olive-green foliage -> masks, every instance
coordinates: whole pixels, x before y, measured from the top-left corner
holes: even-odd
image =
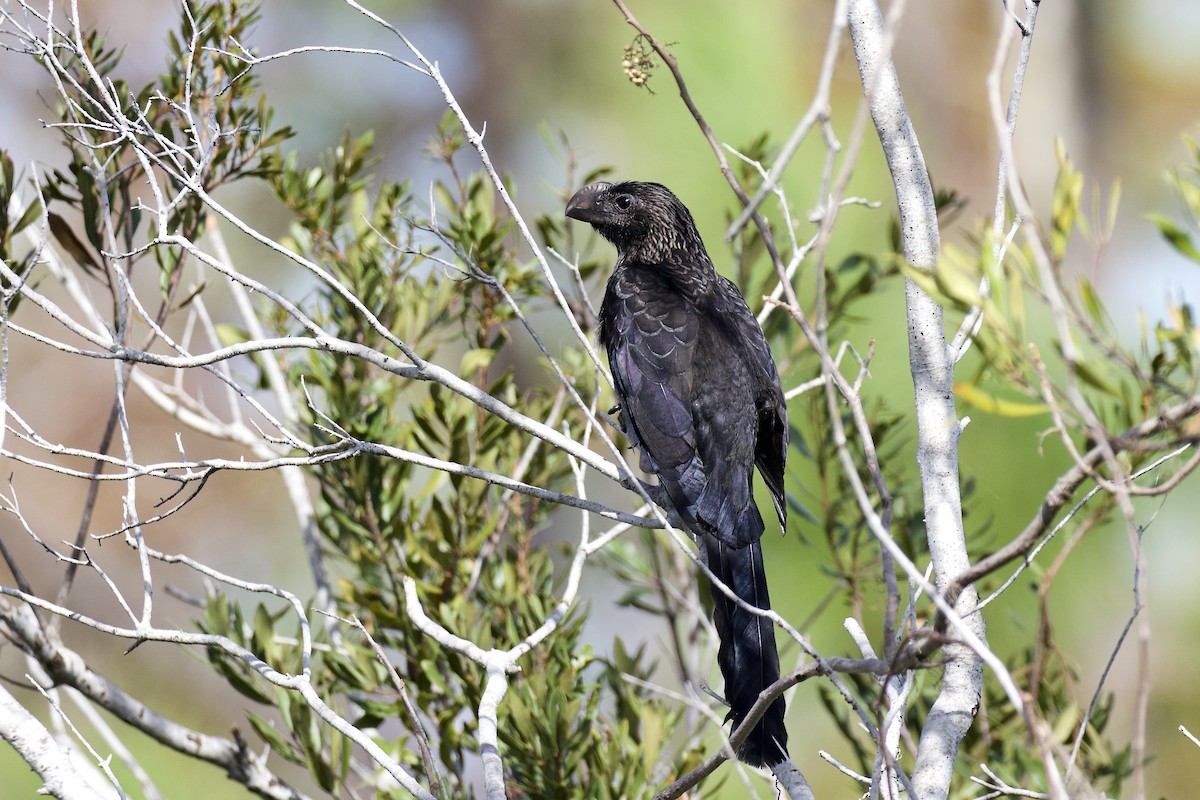
[[[464,775],[478,750],[475,716],[487,674],[482,667],[419,632],[406,612],[400,577],[412,576],[426,610],[452,632],[485,648],[509,648],[540,626],[558,603],[562,573],[553,557],[557,546],[544,536],[553,508],[546,502],[494,487],[486,481],[425,469],[394,458],[362,457],[326,463],[312,472],[321,492],[320,523],[326,561],[335,576],[338,612],[360,618],[388,653],[427,731],[439,774],[426,775],[411,717],[365,641],[346,632],[334,652],[322,652],[312,666],[321,694],[364,729],[379,728],[388,748],[425,783],[440,782],[446,797],[475,796]],[[499,286],[529,314],[547,303],[538,265],[519,256],[508,217],[495,207],[494,193],[482,174],[459,175],[452,165],[462,137],[453,121],[446,121],[431,149],[446,162],[450,179],[435,186],[436,219],[401,185],[372,178],[371,137],[347,138],[317,166],[301,167],[296,157],[267,152],[263,161],[271,186],[295,219],[285,245],[323,266],[384,325],[420,355],[452,366],[475,386],[535,419],[552,419],[557,396],[542,369],[516,370],[525,355],[515,344],[514,313]],[[681,711],[620,678],[623,673],[648,677],[651,668],[642,655],[628,656],[617,641],[612,661],[595,656],[580,640],[587,611],[576,605],[550,638],[523,660],[501,708],[500,735],[509,788],[515,797],[639,797],[698,757],[664,746],[680,728]],[[385,444],[476,467],[550,489],[566,489],[569,470],[565,456],[436,384],[397,378],[362,361],[310,350],[286,362],[293,386],[305,389],[313,445],[332,444],[330,425],[356,440]],[[279,727],[254,718],[254,727],[280,756],[307,765],[320,786],[334,793],[349,779],[344,742],[285,693],[274,692]],[[312,320],[342,339],[388,349],[341,293],[318,285],[305,306]],[[238,689],[246,682],[244,667],[221,667]],[[297,668],[294,660],[270,661],[273,650],[255,650],[279,668]],[[237,639],[237,612],[221,630]],[[581,415],[568,411],[567,427],[580,431]],[[295,323],[279,314],[274,323],[288,333]],[[262,703],[261,686],[244,692]]]
[[[91,278],[109,286],[108,259],[149,239],[151,244],[120,263],[135,270],[152,254],[163,291],[159,323],[193,299],[179,297],[181,249],[153,240],[160,235],[201,236],[211,211],[198,195],[235,182],[264,181],[294,219],[284,245],[320,265],[414,352],[445,364],[479,388],[535,419],[559,419],[568,433],[581,431],[583,417],[552,386],[542,362],[531,360],[506,293],[529,314],[546,305],[547,292],[536,264],[519,254],[511,223],[483,174],[458,172],[454,157],[463,139],[452,116],[439,129],[433,148],[449,178],[436,186],[437,218],[403,186],[372,177],[371,136],[347,137],[316,167],[280,150],[292,132],[271,127],[271,109],[232,43],[251,42],[255,3],[187,2],[178,30],[170,34],[167,68],[157,81],[134,92],[117,74],[121,54],[90,33],[83,42],[102,84],[63,49],[73,100],[87,112],[102,108],[101,87],[109,87],[134,124],[146,123],[161,140],[73,128],[68,169],[51,172],[44,184],[54,239]],[[561,597],[564,562],[550,530],[551,505],[479,480],[420,468],[396,459],[363,456],[324,464],[311,472],[320,491],[319,524],[339,614],[360,618],[393,662],[428,735],[437,774],[428,774],[416,741],[417,726],[368,643],[348,627],[313,619],[322,643],[311,665],[315,684],[330,706],[373,734],[425,784],[441,783],[444,798],[475,796],[465,777],[478,752],[475,715],[486,677],[483,668],[418,633],[405,609],[399,578],[411,575],[429,614],[458,635],[485,647],[512,647],[546,621]],[[649,678],[654,667],[639,649],[631,653],[615,641],[611,658],[597,656],[581,640],[587,609],[576,603],[549,638],[522,660],[501,709],[501,743],[511,794],[542,798],[639,797],[692,764],[700,755],[667,743],[685,738],[680,710],[622,678]],[[283,357],[314,447],[346,436],[462,463],[550,489],[566,489],[570,472],[566,457],[437,385],[399,378],[357,359],[304,350]],[[215,649],[207,653],[214,670],[255,705],[248,723],[278,757],[305,766],[319,788],[340,797],[362,781],[349,766],[356,751],[298,696],[261,680],[252,666]],[[300,672],[299,625],[288,608],[246,607],[241,599],[218,590],[209,596],[199,628],[235,640],[278,671]],[[295,287],[305,314],[338,337],[404,356],[380,338],[343,294],[323,285]],[[173,147],[187,156],[164,160],[173,203],[163,231],[135,200],[145,181],[140,157]],[[0,254],[20,275],[34,254],[13,252],[13,237],[38,217],[39,208],[8,218],[16,177],[10,158],[0,155]],[[577,353],[561,352],[564,364],[579,369],[578,390],[595,392],[595,376]],[[280,333],[296,333],[298,322],[276,309],[268,322]],[[217,330],[226,341],[246,340],[248,333],[223,324]],[[542,235],[562,238],[563,228],[542,220]],[[198,116],[201,140],[197,146],[188,112]],[[68,122],[75,112],[63,105],[57,112]]]
[[[1095,435],[1078,409],[1081,397],[1110,436],[1120,434],[1165,407],[1193,396],[1200,382],[1195,356],[1198,343],[1193,312],[1189,305],[1169,306],[1166,316],[1151,328],[1143,316],[1138,346],[1127,346],[1091,279],[1070,260],[1071,244],[1085,243],[1075,249],[1096,252],[1111,238],[1120,195],[1119,185],[1113,186],[1105,202],[1096,191],[1089,207],[1084,197],[1085,181],[1059,143],[1057,150],[1059,169],[1052,199],[1050,221],[1036,240],[1022,237],[1005,244],[989,231],[972,236],[969,246],[948,245],[936,274],[907,268],[906,273],[949,307],[964,310],[977,305],[983,309],[983,324],[974,341],[982,356],[977,373],[965,379],[961,398],[990,412],[1012,416],[1049,415],[1050,402],[1064,410],[1063,423],[1083,443]],[[1166,239],[1183,256],[1196,260],[1195,233],[1161,215],[1150,215]],[[1170,176],[1192,216],[1192,229],[1200,206],[1196,166]],[[1150,447],[1126,455],[1133,469],[1153,458]],[[1162,439],[1181,434],[1181,430],[1165,430]],[[1032,402],[1015,402],[1009,398],[1022,395]],[[1043,332],[1049,327],[1054,332],[1047,342]],[[1068,330],[1066,342],[1058,331]],[[983,278],[989,290],[980,291]]]
[[[50,170],[40,181],[51,238],[79,267],[115,294],[119,293],[106,266],[120,253],[122,268],[131,275],[152,255],[163,291],[162,303],[154,317],[159,323],[188,301],[177,297],[182,249],[171,246],[138,247],[144,240],[174,233],[191,239],[200,233],[208,212],[197,194],[178,191],[186,186],[208,193],[242,178],[262,175],[267,164],[263,156],[293,134],[288,128],[272,128],[272,113],[243,63],[223,50],[231,38],[243,37],[258,18],[255,4],[188,2],[179,30],[169,33],[166,67],[159,79],[135,90],[116,72],[123,52],[107,46],[99,32],[87,31],[80,42],[93,73],[70,47],[56,48],[57,67],[41,59],[72,99],[70,106],[59,101],[53,112],[66,127],[61,140],[69,152],[67,168]],[[10,157],[2,155],[0,163],[0,255],[19,273],[28,267],[31,251],[14,260],[13,236],[34,221],[44,208],[32,202],[18,219],[8,219],[14,176]],[[145,188],[147,159],[166,151],[179,154],[161,174],[178,200],[171,205],[161,232],[155,216],[146,212],[139,196]],[[210,134],[213,127],[237,132],[197,146],[192,139],[193,124]],[[114,130],[127,125],[132,130],[149,129],[155,136],[118,136]],[[113,116],[112,103],[120,109],[116,120],[105,125],[92,123]],[[124,329],[114,307],[114,328]]]
[[[37,255],[31,247],[22,252],[13,250],[15,237],[37,219],[40,210],[36,204],[29,204],[23,213],[16,215],[11,213],[15,208],[12,198],[17,189],[18,177],[11,156],[6,152],[0,149],[0,258],[23,280]],[[8,295],[6,291],[10,288],[4,280],[0,278],[0,288],[6,290],[5,299],[6,313],[11,314],[15,312],[21,296],[17,294]]]
[[[419,468],[401,460],[373,457],[334,461],[313,471],[321,491],[320,523],[328,562],[336,575],[338,609],[363,621],[389,653],[425,723],[448,796],[473,796],[462,775],[477,747],[475,715],[486,675],[482,667],[419,633],[406,613],[400,576],[413,576],[426,609],[448,629],[484,648],[509,648],[536,629],[555,608],[561,581],[552,542],[541,538],[553,509],[546,502],[494,487],[485,481]],[[300,169],[293,156],[275,161],[270,183],[296,219],[287,245],[324,266],[388,328],[423,356],[454,365],[476,386],[535,419],[551,419],[556,399],[541,370],[519,379],[514,314],[499,286],[530,314],[547,301],[537,264],[519,257],[507,216],[497,210],[490,188],[481,174],[459,175],[436,185],[437,224],[403,186],[371,179],[370,138],[347,139],[318,167]],[[524,659],[502,706],[501,741],[511,792],[544,798],[638,796],[682,767],[681,756],[661,746],[679,726],[680,712],[618,678],[621,673],[646,674],[645,658],[620,655],[612,662],[596,657],[580,641],[586,611],[576,606],[549,640]],[[319,410],[310,420],[313,444],[332,442],[325,429],[332,421],[354,439],[382,443],[473,466],[550,489],[566,489],[569,470],[565,456],[436,384],[398,379],[363,362],[311,351],[288,363],[294,386],[304,385]],[[393,751],[427,782],[411,723],[388,679],[358,636],[346,635],[337,653],[322,655],[316,667],[322,688],[368,728],[392,719]],[[345,340],[379,343],[354,308],[336,291],[320,286],[307,308],[315,321]],[[294,759],[302,748],[311,766],[315,758],[301,731],[284,719],[292,735],[277,751]],[[461,137],[447,121],[433,148],[450,166]],[[581,416],[567,412],[567,425],[580,426]]]
[[[1048,792],[1042,756],[1027,735],[1027,721],[1014,709],[997,682],[985,681],[985,695],[980,707],[980,721],[970,729],[963,742],[950,797],[963,800],[979,796],[979,786],[969,778],[981,776],[979,764],[988,765],[1002,781],[1026,790]],[[1072,749],[1088,700],[1078,698],[1078,676],[1059,653],[1039,654],[1031,647],[1005,664],[1019,685],[1036,687],[1029,700],[1038,718],[1048,723],[1047,744],[1055,749],[1060,764]],[[1114,697],[1110,692],[1098,702],[1087,722],[1074,773],[1104,796],[1119,797],[1121,781],[1132,773],[1129,745],[1119,750],[1105,733],[1111,719]],[[859,769],[870,773],[875,751],[862,741],[857,719],[831,687],[822,684],[820,694],[823,705],[853,749]],[[914,735],[923,728],[930,706],[939,688],[935,673],[921,670],[917,675],[907,724]],[[871,678],[848,674],[847,678],[861,696],[873,699],[879,692]],[[901,765],[911,769],[910,753]]]
[[[988,682],[982,707],[983,724],[973,728],[964,742],[967,763],[987,763],[1002,780],[1035,791],[1049,792],[1040,753],[1030,746],[1027,737],[1027,723],[1008,701],[997,683]],[[1088,704],[1088,695],[1078,696],[1079,676],[1058,652],[1036,652],[1030,647],[1007,664],[1019,685],[1033,688],[1031,699],[1039,717],[1048,724],[1047,743],[1058,753],[1070,753]],[[1118,749],[1106,734],[1116,696],[1107,692],[1088,717],[1075,769],[1093,789],[1107,797],[1119,797],[1122,780],[1132,773],[1130,745]],[[960,791],[959,798],[977,796],[976,791]]]

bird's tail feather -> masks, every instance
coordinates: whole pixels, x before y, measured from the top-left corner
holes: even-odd
[[[718,662],[725,684],[725,694],[731,708],[730,716],[736,729],[764,690],[780,677],[779,660],[772,621],[741,607],[714,585],[712,589],[715,626],[720,640]],[[770,605],[761,547],[758,541],[735,549],[709,533],[704,537],[707,549],[707,560],[710,571],[747,604],[766,610]],[[784,722],[785,703],[782,697],[774,701],[738,750],[739,759],[753,766],[772,766],[786,759],[787,734]]]

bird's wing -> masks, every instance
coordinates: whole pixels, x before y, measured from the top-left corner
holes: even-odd
[[[626,430],[643,451],[643,469],[656,474],[683,514],[693,504],[703,488],[705,476],[697,449],[692,404],[694,364],[699,325],[695,310],[649,269],[628,268],[613,278],[602,310],[605,342]]]
[[[776,366],[763,331],[740,293],[732,282],[722,276],[718,291],[719,301],[725,308],[722,317],[736,328],[736,338],[746,346],[752,365],[756,367],[756,403],[759,420],[755,462],[769,490],[781,525],[786,529],[786,508],[784,490],[784,476],[789,436],[786,402]]]

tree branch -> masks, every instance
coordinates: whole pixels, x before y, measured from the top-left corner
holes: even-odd
[[[236,731],[234,740],[208,735],[179,725],[134,698],[88,667],[82,656],[62,644],[56,633],[42,628],[30,606],[0,599],[0,616],[23,648],[56,683],[68,686],[134,728],[176,751],[220,767],[230,779],[240,783],[257,796],[271,800],[307,800],[306,796],[294,789],[267,768],[265,758],[254,754]]]
[[[43,725],[0,684],[0,735],[30,766],[44,782],[41,792],[62,800],[95,800],[95,788],[90,786],[72,762],[69,753],[59,746]]]
[[[960,430],[953,402],[953,363],[946,345],[942,308],[910,280],[906,282],[910,359],[917,413],[918,452],[929,546],[937,586],[942,590],[969,565],[963,530],[957,452]],[[849,0],[849,28],[863,87],[869,98],[872,116],[896,189],[905,259],[919,268],[934,269],[941,246],[933,192],[917,138],[905,108],[879,8],[873,0]],[[982,663],[979,655],[962,646],[948,646],[941,692],[930,711],[921,737],[912,779],[920,798],[947,798],[958,748],[974,717],[982,690]],[[978,596],[968,589],[959,596],[956,609],[974,635],[983,641],[985,633],[981,616],[973,613]],[[891,12],[898,14],[903,3],[895,3]]]

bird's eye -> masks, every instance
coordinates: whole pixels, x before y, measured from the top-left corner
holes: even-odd
[[[622,210],[628,210],[631,206],[633,201],[631,196],[626,194],[622,194],[615,197],[614,202],[617,207]]]

